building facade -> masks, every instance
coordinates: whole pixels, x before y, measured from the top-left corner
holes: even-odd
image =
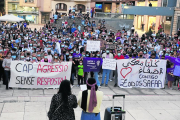
[[[135,6],[122,6],[121,9],[121,13],[124,14],[132,14],[135,16],[134,19],[134,25],[136,30],[142,30],[146,32],[150,30],[154,31],[157,33],[161,24],[165,33],[171,34],[173,30],[173,28],[174,12],[177,2],[177,0],[142,0],[140,1],[135,1]]]
[[[180,0],[177,0],[177,4],[176,4],[174,16],[173,27],[172,34],[178,33],[177,32],[180,27]]]
[[[48,23],[46,22],[50,20],[49,19],[51,12],[51,0],[5,0],[5,8],[6,14],[12,14],[19,17],[24,19],[30,23],[35,24],[41,24]]]
[[[87,8],[88,6],[90,10],[90,8],[91,0],[52,0],[52,5],[51,3],[52,11],[52,16],[56,11],[62,14],[63,15],[65,15],[66,14],[67,16],[70,8],[72,9],[73,7],[74,6],[76,10],[77,13],[80,7],[82,8],[82,12],[85,13],[87,12]]]

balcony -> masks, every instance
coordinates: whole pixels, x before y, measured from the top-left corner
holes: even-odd
[[[154,15],[167,16],[173,16],[174,14],[174,9],[176,8],[172,7],[155,7],[139,6],[124,6],[124,8],[122,8],[122,13],[125,14],[141,15],[151,15],[156,16]]]
[[[33,7],[39,7],[38,2],[38,0],[19,0],[20,2],[20,6]]]
[[[29,13],[34,14],[39,14],[39,12],[37,11],[28,11],[16,10],[8,10],[9,13],[18,13],[31,14]]]

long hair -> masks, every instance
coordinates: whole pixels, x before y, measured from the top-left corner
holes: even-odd
[[[59,89],[58,94],[61,94],[62,95],[62,99],[64,103],[68,103],[68,96],[71,95],[71,91],[70,82],[69,80],[63,80],[60,85]]]

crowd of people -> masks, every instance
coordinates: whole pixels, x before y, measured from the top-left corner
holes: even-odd
[[[17,24],[13,24],[9,27],[4,23],[0,23],[0,77],[5,85],[6,85],[6,89],[9,89],[8,83],[10,79],[10,69],[11,61],[15,60],[31,62],[41,62],[56,63],[60,63],[64,61],[72,61],[71,83],[74,87],[74,80],[78,79],[77,85],[85,84],[89,73],[83,71],[83,58],[86,57],[104,58],[119,59],[130,59],[134,58],[141,59],[165,59],[165,56],[168,56],[180,58],[180,43],[178,33],[171,36],[162,32],[161,32],[159,36],[156,36],[155,32],[151,35],[144,34],[140,37],[134,29],[128,30],[123,29],[116,32],[112,30],[107,30],[105,24],[105,20],[99,20],[98,24],[94,22],[96,21],[91,21],[89,16],[84,15],[82,19],[81,26],[83,26],[83,30],[78,27],[75,20],[72,25],[69,25],[66,20],[61,27],[58,29],[54,23],[49,23],[45,25],[40,30],[28,28],[26,23]],[[104,86],[102,85],[108,86],[108,82],[114,80],[114,87],[118,86],[117,85],[117,71],[103,69],[98,72],[90,72],[91,77],[95,78],[99,87]],[[100,41],[101,45],[101,51],[91,52],[86,50],[87,40]],[[174,76],[172,73],[167,73],[167,79],[169,75],[173,78],[168,83],[168,87],[172,90],[172,81],[179,80],[179,77]],[[106,49],[106,44],[113,44],[117,47],[114,49]],[[102,75],[102,80],[100,83],[99,78]]]

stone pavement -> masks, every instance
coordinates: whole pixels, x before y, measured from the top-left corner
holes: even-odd
[[[180,120],[180,91],[176,90],[162,89],[142,89],[138,88],[128,89],[123,89],[118,87],[114,88],[113,86],[113,82],[109,82],[109,87],[101,87],[100,89],[104,94],[101,110],[101,119],[104,120],[104,112],[106,107],[112,106],[112,95],[117,94],[125,94],[126,96],[125,100],[126,120]],[[0,120],[48,120],[47,115],[53,94],[56,94],[58,89],[21,89],[5,90],[5,85],[0,85]],[[78,106],[75,111],[76,120],[80,120],[81,110]],[[115,101],[115,105],[122,106],[122,98],[117,98]],[[73,87],[72,92],[77,96],[80,89],[79,87]]]

